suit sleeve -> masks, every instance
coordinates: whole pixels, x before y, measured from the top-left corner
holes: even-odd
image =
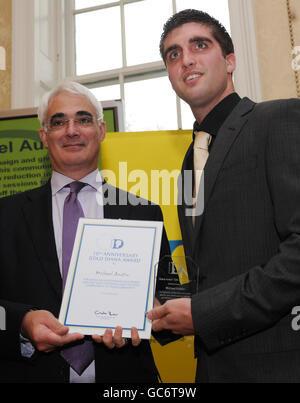
[[[18,279],[17,274],[15,278],[13,267],[7,264],[11,262],[12,257],[16,256],[16,251],[14,248],[14,233],[15,228],[19,231],[20,225],[17,205],[13,203],[14,198],[9,197],[0,199],[0,261],[0,329],[0,359],[10,359],[15,360],[22,359],[21,350],[20,334],[22,322],[24,317],[27,312],[35,308],[22,302],[18,302],[9,294],[8,289],[14,290],[15,297],[18,296],[18,286],[22,287],[22,282],[17,283]]]
[[[164,263],[167,261],[171,261],[171,253],[169,243],[166,232],[165,227],[163,227],[160,255],[160,262],[165,262],[158,265],[158,273],[157,278],[161,277],[165,277],[166,272],[167,268],[167,264]],[[173,334],[170,330],[163,330],[158,332],[152,331],[153,336],[161,345],[165,345],[169,343],[178,340],[183,336]],[[161,209],[157,205],[156,211],[156,215],[155,220],[158,221],[163,221],[163,215]],[[159,279],[158,281],[157,288],[160,288]]]
[[[0,339],[0,358],[6,358],[18,360],[18,359],[22,359],[21,348],[21,344],[20,335],[22,322],[25,315],[29,311],[34,308],[29,306],[21,304],[10,302],[4,300],[0,300],[0,320],[1,324]]]
[[[273,211],[273,219],[280,242],[277,253],[266,262],[262,262],[248,271],[216,286],[192,297],[192,316],[196,333],[208,351],[213,351],[252,335],[270,328],[290,313],[294,305],[299,305],[300,275],[300,132],[300,102],[296,100],[281,101],[279,108],[271,114],[272,119],[271,123],[265,125],[269,130],[264,152],[265,156],[266,175]]]

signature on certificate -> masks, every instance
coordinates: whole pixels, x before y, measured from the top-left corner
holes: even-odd
[[[120,314],[109,311],[108,312],[100,310],[95,310],[94,314],[96,314],[94,315],[98,317],[101,316],[105,316],[116,317]]]

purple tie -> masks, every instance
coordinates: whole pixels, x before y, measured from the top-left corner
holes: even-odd
[[[84,216],[82,208],[77,196],[80,191],[86,184],[79,182],[72,182],[70,185],[70,193],[66,198],[64,203],[63,218],[62,256],[62,266],[63,288],[64,289],[68,272],[71,257],[76,233],[79,218]],[[83,343],[71,346],[65,346],[61,352],[61,355],[78,374],[81,375],[94,359],[94,351],[93,342],[86,339]]]

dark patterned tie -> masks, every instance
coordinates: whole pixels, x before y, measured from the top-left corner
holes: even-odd
[[[66,198],[64,203],[63,218],[62,256],[62,266],[63,288],[64,289],[68,272],[70,262],[75,238],[79,217],[85,217],[80,203],[77,197],[79,192],[86,184],[79,182],[72,182],[70,185],[70,193]],[[64,347],[61,352],[62,356],[77,373],[81,375],[94,359],[94,351],[93,342],[86,339],[85,341],[79,342],[75,345]]]

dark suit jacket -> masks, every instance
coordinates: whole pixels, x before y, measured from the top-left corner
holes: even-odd
[[[200,284],[200,292],[192,297],[192,313],[196,334],[195,345],[198,358],[197,381],[216,382],[300,382],[300,334],[292,330],[291,308],[300,304],[300,100],[280,100],[256,104],[244,97],[220,128],[205,168],[204,179],[204,214],[196,220],[196,227],[192,228],[191,218],[185,216],[186,203],[178,207],[185,253],[196,261],[203,279]],[[183,170],[192,169],[193,159],[192,144],[183,163]],[[192,194],[191,188],[185,193]]]
[[[47,354],[37,352],[32,359],[21,358],[19,337],[21,324],[24,315],[29,309],[34,308],[51,311],[57,318],[59,313],[62,295],[62,283],[56,249],[52,220],[52,209],[51,188],[49,183],[43,187],[14,196],[0,200],[0,305],[6,309],[6,331],[0,331],[0,382],[69,382],[69,367],[61,357],[58,351]],[[135,348],[129,344],[123,348],[110,350],[101,344],[95,344],[95,354],[96,382],[157,382],[158,373],[153,359],[150,346],[148,341],[142,341],[139,347]],[[109,186],[112,195],[116,195],[116,205],[104,205],[104,218],[148,220],[162,221],[162,214],[160,208],[155,205],[123,205],[129,194]],[[170,255],[169,245],[164,231],[160,256]]]

